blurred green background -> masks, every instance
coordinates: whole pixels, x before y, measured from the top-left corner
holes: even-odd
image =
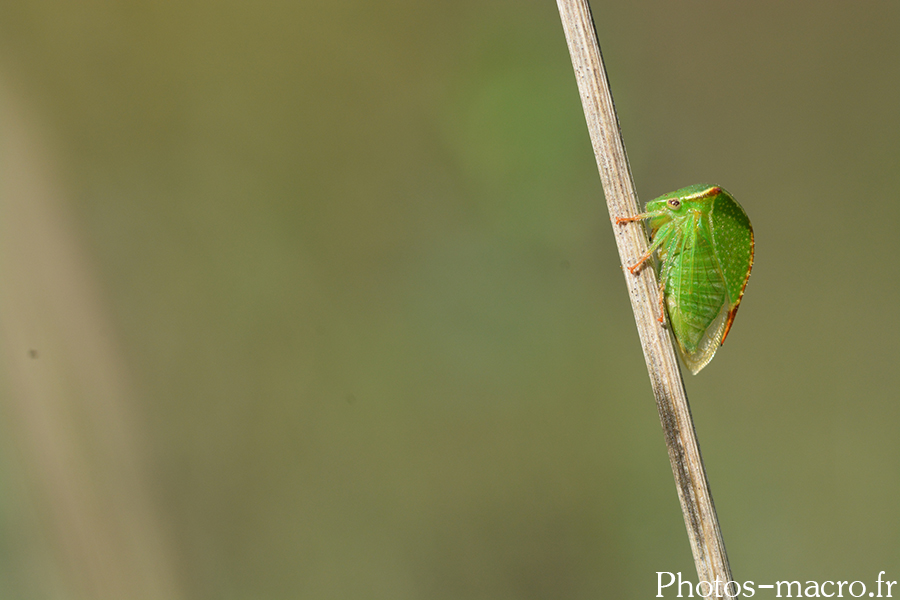
[[[696,576],[555,3],[503,0],[441,2],[78,2],[0,2],[0,597],[7,599],[432,599],[645,598],[654,596],[657,570]],[[753,581],[900,578],[900,380],[900,242],[900,5],[896,2],[593,2],[593,10],[641,200],[699,181],[722,184],[738,198],[754,222],[756,266],[729,342],[702,373],[686,382],[735,578]]]

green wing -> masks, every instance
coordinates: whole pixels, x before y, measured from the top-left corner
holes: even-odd
[[[728,322],[729,307],[727,286],[721,265],[714,251],[712,232],[708,220],[697,215],[690,217],[678,227],[678,233],[672,236],[664,252],[665,257],[660,279],[664,282],[666,306],[672,330],[684,361],[694,374],[700,371],[714,356]]]

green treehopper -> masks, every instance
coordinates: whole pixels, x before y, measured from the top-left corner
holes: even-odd
[[[647,219],[651,232],[651,244],[648,250],[629,270],[633,275],[638,272],[656,251],[658,255],[657,272],[659,286],[659,320],[664,323],[666,312],[682,358],[694,375],[709,363],[729,332],[749,278],[754,256],[754,238],[750,221],[740,204],[724,189],[716,185],[697,184],[666,194],[648,202],[644,213],[615,220],[618,225]]]

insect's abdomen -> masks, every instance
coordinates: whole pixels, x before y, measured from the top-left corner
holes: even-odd
[[[716,320],[727,301],[727,291],[720,265],[712,250],[709,237],[698,230],[686,232],[678,245],[673,244],[666,248],[663,264],[667,263],[664,274],[666,303],[672,329],[685,352],[692,353],[697,351],[710,325]]]

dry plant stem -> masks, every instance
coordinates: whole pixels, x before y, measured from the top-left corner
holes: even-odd
[[[625,269],[625,276],[652,387],[655,396],[697,570],[700,581],[721,582],[713,597],[733,598],[725,589],[725,583],[732,579],[727,557],[699,449],[680,370],[668,332],[657,320],[658,294],[654,269],[646,268],[633,275]],[[616,218],[632,216],[639,212],[631,174],[589,7],[586,0],[557,0],[561,18],[596,158],[622,265],[633,265],[647,249],[647,239],[640,222],[616,226]]]

